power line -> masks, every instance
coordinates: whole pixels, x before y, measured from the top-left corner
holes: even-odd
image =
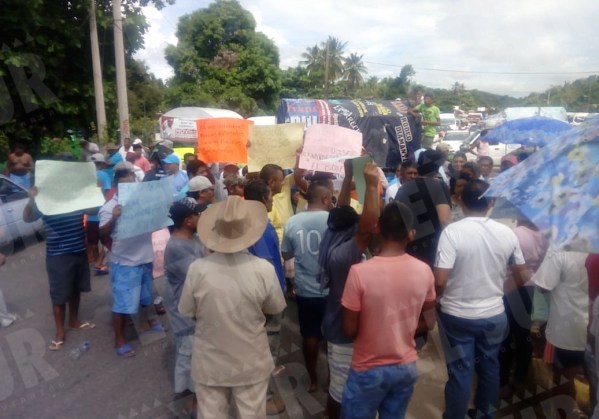
[[[485,74],[508,75],[558,75],[581,74],[599,74],[599,70],[589,71],[556,72],[510,72],[488,71],[475,71],[465,70],[445,69],[418,67],[413,70],[424,71],[429,71],[442,72],[455,73],[478,74]],[[392,67],[401,68],[404,66],[400,65],[363,61],[368,64],[385,66]]]

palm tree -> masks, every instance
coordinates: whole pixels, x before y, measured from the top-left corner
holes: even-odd
[[[321,72],[324,68],[324,52],[317,46],[319,45],[315,45],[307,48],[306,52],[302,53],[302,57],[304,60],[299,63],[305,66],[308,71],[308,75],[312,75]]]
[[[321,43],[321,48],[324,52],[325,63],[328,61],[328,71],[329,79],[334,82],[339,79],[343,73],[343,57],[344,49],[348,42],[342,42],[335,37],[329,36],[328,40]]]
[[[362,60],[363,56],[356,53],[351,53],[349,57],[342,59],[344,60],[344,64],[342,76],[343,79],[348,81],[351,91],[355,91],[355,89],[361,85],[364,81],[363,75],[367,74],[367,70]]]

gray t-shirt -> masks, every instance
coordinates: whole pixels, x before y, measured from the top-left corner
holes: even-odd
[[[362,254],[353,236],[351,239],[339,245],[334,249],[330,251],[329,262],[329,294],[326,301],[325,311],[322,326],[322,333],[326,340],[335,344],[344,344],[351,343],[354,341],[344,335],[342,326],[343,322],[343,308],[341,304],[341,300],[345,286],[349,271],[352,265],[360,262]]]
[[[167,309],[169,313],[174,334],[179,336],[184,335],[194,335],[195,322],[190,318],[181,315],[178,310],[178,306],[188,269],[192,262],[205,255],[205,249],[198,237],[194,235],[191,240],[187,240],[172,236],[170,238],[165,249],[164,258],[164,263],[167,282],[167,291],[165,297]]]

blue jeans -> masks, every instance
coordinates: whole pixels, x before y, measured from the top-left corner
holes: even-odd
[[[498,357],[501,345],[508,331],[508,323],[505,313],[485,319],[466,319],[439,312],[438,320],[446,361],[448,373],[448,379],[445,389],[445,411],[443,415],[443,419],[463,419],[467,413],[473,375],[474,370],[479,378],[474,401],[477,418],[492,418],[491,410],[499,397],[500,370]]]
[[[381,366],[358,372],[353,369],[350,370],[343,394],[341,415],[343,419],[374,419],[378,411],[379,419],[398,419],[404,417],[410,400],[417,377],[416,361],[411,363]]]

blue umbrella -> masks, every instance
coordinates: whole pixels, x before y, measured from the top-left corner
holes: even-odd
[[[560,120],[539,116],[533,116],[531,117],[521,118],[508,121],[489,131],[483,138],[483,140],[491,143],[520,144],[530,146],[544,146],[555,139],[556,137],[572,128],[568,123]]]
[[[556,249],[573,250],[589,252],[599,252],[599,115],[578,126],[570,129],[557,136],[553,141],[522,162],[502,173],[493,180],[491,186],[485,195],[500,198],[505,198],[509,201],[541,230],[550,234],[552,246]]]

